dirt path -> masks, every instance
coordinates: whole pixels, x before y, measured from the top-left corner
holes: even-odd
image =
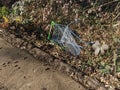
[[[39,61],[34,59],[31,55],[27,54],[26,52],[13,47],[6,42],[1,38],[0,39],[0,90],[83,90],[83,87],[79,84],[75,82],[75,81],[63,74],[54,70],[50,67],[44,64]]]

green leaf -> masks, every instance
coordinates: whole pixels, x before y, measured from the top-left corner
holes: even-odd
[[[5,16],[8,15],[8,9],[4,6],[0,8],[0,14],[1,16]]]
[[[55,22],[53,20],[51,23],[51,26],[54,26],[55,24]]]

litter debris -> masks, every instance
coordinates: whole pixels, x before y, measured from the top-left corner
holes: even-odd
[[[80,52],[83,47],[77,44],[76,40],[77,38],[80,42],[88,44],[92,43],[90,42],[85,42],[78,36],[69,28],[69,25],[73,24],[74,23],[78,21],[76,19],[73,23],[72,21],[71,23],[67,25],[57,24],[52,21],[51,26],[53,26],[54,30],[52,34],[52,36],[51,40],[58,44],[63,48],[64,48],[64,50],[69,52],[73,55],[75,55],[75,56],[80,54]],[[48,36],[48,39],[50,39],[50,36],[51,28]]]

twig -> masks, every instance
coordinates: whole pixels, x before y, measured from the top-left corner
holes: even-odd
[[[119,2],[116,7],[114,11],[117,11],[120,7],[120,2]]]
[[[116,0],[109,2],[99,6],[100,7],[102,7],[112,3],[118,2],[120,0]]]
[[[100,5],[97,7],[95,8],[98,8],[108,5],[112,3],[119,2],[119,0],[113,0],[115,1],[108,2],[104,4]],[[86,11],[90,10],[88,9],[84,10]],[[93,8],[93,7],[92,6],[92,8]]]
[[[120,15],[120,13],[118,13],[118,15],[112,20],[115,21]]]

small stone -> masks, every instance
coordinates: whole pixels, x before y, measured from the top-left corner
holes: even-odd
[[[31,44],[27,44],[26,49],[28,50],[32,49],[33,46]]]
[[[16,47],[20,47],[21,45],[24,41],[18,38],[16,38]]]
[[[13,39],[15,38],[15,35],[11,34],[8,36]]]
[[[18,69],[21,69],[21,67],[18,67]]]
[[[22,50],[25,50],[26,48],[27,47],[23,46],[19,48]]]
[[[7,64],[10,64],[12,62],[8,61]]]
[[[45,70],[47,71],[51,69],[49,68],[48,66]]]
[[[22,77],[25,79],[26,79],[26,76]]]
[[[16,63],[18,63],[18,61],[13,62]]]
[[[15,65],[15,67],[18,67],[18,65]]]
[[[29,57],[25,57],[23,59],[25,60]]]
[[[106,88],[104,87],[98,87],[98,89],[96,90],[106,90]]]
[[[47,90],[47,88],[43,88],[40,90]]]

